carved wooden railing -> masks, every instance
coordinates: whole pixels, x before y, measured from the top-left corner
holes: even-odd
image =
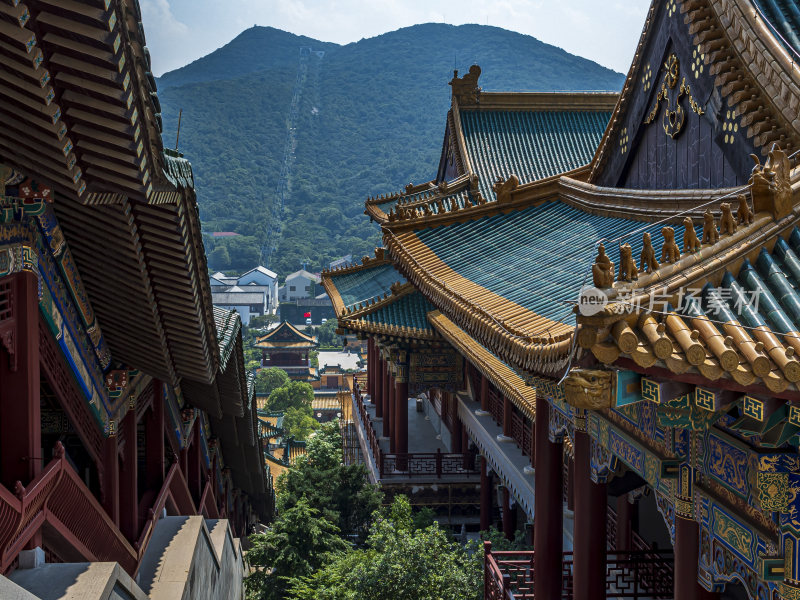
[[[419,476],[434,476],[438,478],[445,476],[456,476],[471,477],[480,475],[478,455],[471,453],[443,453],[439,450],[435,453],[384,453],[380,446],[377,434],[365,405],[357,379],[354,379],[354,385],[353,396],[358,414],[380,479],[397,478],[405,478]]]
[[[136,544],[139,560],[143,556],[162,512],[166,508],[168,513],[180,515],[196,515],[197,511],[192,500],[190,491],[181,471],[178,463],[174,463],[170,468],[154,504],[148,511],[148,517]]]
[[[608,551],[606,557],[606,584],[605,597],[632,600],[673,598],[673,555],[671,550]],[[533,551],[491,551],[491,542],[484,542],[484,574],[485,598],[508,600],[534,600],[535,571]],[[562,558],[561,600],[572,600],[574,571],[573,554],[567,551]]]
[[[130,575],[135,575],[157,523],[165,508],[170,514],[193,515],[198,513],[178,463],[172,465],[152,508],[150,508],[139,538],[133,547],[120,531],[68,461],[62,445],[58,442],[54,451],[54,458],[26,488],[18,483],[13,494],[0,484],[0,573],[6,573],[13,564],[18,554],[45,523],[53,527],[80,554],[89,561],[118,562]],[[207,482],[199,507],[206,518],[219,518],[213,491]]]
[[[58,443],[55,449],[54,458],[26,488],[18,483],[13,495],[4,487],[0,485],[0,572],[5,573],[13,563],[17,555],[45,522],[52,526],[90,561],[117,561],[128,573],[134,573],[138,563],[138,554],[125,538],[68,462],[62,445]]]
[[[213,487],[211,481],[207,481],[200,500],[199,509],[205,518],[214,519],[219,519],[220,517],[215,497],[213,491]]]
[[[434,453],[381,453],[379,463],[380,479],[395,477],[433,476],[440,478],[447,475],[461,475],[467,477],[476,476],[480,474],[477,454],[451,453],[443,453],[439,450]]]
[[[502,425],[503,421],[503,417],[504,403],[502,395],[498,393],[494,386],[490,385],[488,391],[488,411],[496,422],[497,423]]]

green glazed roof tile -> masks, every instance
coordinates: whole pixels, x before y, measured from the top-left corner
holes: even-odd
[[[380,308],[364,316],[366,321],[377,324],[411,327],[420,330],[433,331],[427,319],[427,313],[437,309],[420,292],[416,291],[399,298],[397,301]]]
[[[796,0],[754,0],[755,5],[759,8],[773,30],[778,32],[780,42],[786,47],[790,54],[800,52],[800,8]]]
[[[558,201],[551,201],[530,208],[471,221],[420,230],[416,235],[438,258],[463,277],[537,314],[556,321],[563,319],[566,324],[574,324],[573,307],[582,284],[592,284],[591,267],[596,255],[595,243],[601,239],[612,240],[627,234],[633,234],[622,241],[631,245],[634,258],[638,261],[642,247],[642,232],[650,232],[653,247],[659,252],[663,242],[661,231],[663,225],[590,214]],[[619,268],[619,251],[616,243],[606,243],[606,252]],[[676,235],[683,233],[679,226]]]
[[[241,329],[241,320],[237,311],[233,310],[227,310],[214,305],[213,309],[221,362],[221,370],[224,370],[228,360],[237,340],[237,336]]]
[[[344,306],[349,309],[360,303],[389,293],[391,285],[395,283],[404,283],[405,279],[400,274],[391,264],[384,264],[378,266],[340,275],[331,274],[331,278],[341,296]]]
[[[590,163],[611,116],[611,111],[474,111],[466,110],[461,112],[461,125],[465,140],[467,153],[473,169],[480,177],[480,190],[485,199],[493,199],[495,195],[491,188],[498,176],[506,179],[512,174],[516,174],[521,183],[527,183],[569,171]]]

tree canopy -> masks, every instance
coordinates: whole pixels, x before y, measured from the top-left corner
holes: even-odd
[[[255,380],[255,387],[256,393],[270,395],[276,389],[288,385],[290,380],[288,376],[284,370],[276,367],[269,367],[271,368],[261,369],[257,374]]]
[[[267,402],[267,409],[274,412],[287,412],[290,408],[301,409],[306,409],[310,412],[314,394],[313,389],[307,382],[293,381],[289,382],[269,392],[269,398]]]
[[[469,549],[449,539],[448,534],[435,523],[425,528],[415,529],[410,504],[405,496],[397,496],[389,508],[378,513],[367,540],[366,547],[331,556],[328,563],[311,575],[298,575],[290,579],[288,598],[295,600],[435,600],[480,600],[483,591],[481,566],[482,554],[474,547]]]

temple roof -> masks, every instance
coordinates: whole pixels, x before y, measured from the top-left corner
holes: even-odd
[[[352,311],[347,311],[339,317],[339,326],[344,329],[391,336],[418,339],[430,339],[436,336],[427,319],[427,313],[435,309],[434,305],[410,284],[406,282],[402,284],[392,284],[390,296],[366,304]]]
[[[682,295],[664,295],[652,311],[632,311],[633,316],[613,326],[607,335],[596,337],[590,347],[600,362],[613,363],[621,357],[630,359],[641,368],[661,367],[677,375],[698,373],[708,380],[720,383],[727,380],[732,389],[744,389],[750,386],[762,387],[764,394],[797,398],[800,364],[795,356],[800,350],[800,231],[795,226],[762,245],[749,247],[749,252],[728,264],[713,276],[697,279],[686,286]],[[586,326],[594,330],[595,326],[588,319]]]
[[[765,156],[775,142],[786,148],[800,147],[800,120],[797,115],[797,108],[800,103],[800,75],[796,67],[798,46],[793,53],[789,47],[797,37],[799,19],[796,3],[792,0],[692,0],[682,3],[677,14],[666,3],[653,0],[639,43],[618,103],[592,165],[591,182],[598,182],[604,169],[629,139],[634,139],[636,131],[628,131],[630,121],[641,123],[640,112],[650,110],[650,106],[636,101],[652,75],[658,75],[659,64],[652,65],[648,62],[650,46],[657,42],[663,46],[669,41],[669,36],[658,35],[667,18],[676,18],[688,25],[688,39],[695,68],[704,67],[690,78],[690,68],[685,70],[684,83],[697,82],[699,72],[710,78],[716,96],[713,102],[703,101],[700,109],[724,113],[723,108],[730,109],[732,115],[739,120],[743,134],[761,156]],[[655,80],[649,88],[654,94],[659,88]]]
[[[390,214],[402,207],[406,209],[424,205],[435,214],[441,211],[441,201],[447,211],[497,200],[496,184],[498,180],[506,181],[513,175],[517,185],[529,183],[559,174],[579,170],[589,164],[603,135],[618,97],[615,93],[492,93],[481,92],[477,103],[454,93],[453,106],[447,118],[448,127],[437,180],[414,186],[410,183],[403,192],[367,199],[366,213],[381,224],[390,219]]]
[[[377,249],[375,258],[364,257],[361,264],[357,264],[331,270],[325,270],[322,274],[322,283],[333,305],[334,311],[338,316],[353,309],[359,305],[388,295],[393,284],[404,281],[403,277],[396,270],[382,249]]]
[[[495,200],[494,184],[499,177],[504,181],[515,174],[521,184],[528,183],[577,169],[590,163],[607,125],[617,98],[617,94],[598,94],[597,104],[588,104],[576,109],[568,108],[576,101],[593,95],[566,94],[521,94],[517,96],[531,100],[517,107],[493,109],[492,94],[482,93],[480,103],[474,107],[464,107],[459,110],[461,129],[468,168],[480,177],[479,191],[488,200]]]
[[[255,347],[269,349],[289,349],[293,350],[312,349],[317,347],[318,343],[315,337],[302,332],[286,321],[282,321],[278,326],[256,340]]]

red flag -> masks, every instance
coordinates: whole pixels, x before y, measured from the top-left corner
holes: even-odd
[[[311,313],[309,312],[305,312],[304,314],[304,318],[309,318],[311,317]]]

